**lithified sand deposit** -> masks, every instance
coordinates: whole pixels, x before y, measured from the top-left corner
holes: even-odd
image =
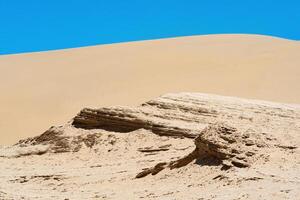
[[[196,93],[172,93],[146,102],[136,107],[114,106],[95,109],[85,108],[65,125],[52,127],[40,135],[22,140],[14,145],[0,148],[0,199],[164,199],[297,199],[300,194],[300,154],[299,150],[300,106]]]

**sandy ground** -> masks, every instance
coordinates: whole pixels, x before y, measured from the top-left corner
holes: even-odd
[[[299,158],[299,152],[290,155],[283,151],[271,152],[269,162],[265,164],[258,162],[249,169],[237,168],[227,172],[221,171],[219,166],[213,166],[194,163],[178,169],[171,170],[167,169],[154,176],[151,175],[140,179],[134,179],[136,173],[146,167],[152,166],[161,161],[165,161],[185,155],[193,149],[193,143],[186,139],[173,139],[152,135],[148,132],[138,132],[113,136],[117,139],[116,145],[103,144],[97,153],[87,149],[77,153],[49,154],[38,156],[33,156],[10,159],[1,158],[0,173],[0,198],[7,200],[26,199],[24,200],[41,199],[116,199],[167,199],[171,200],[178,199],[208,200],[213,199],[223,200],[240,199],[270,199],[279,200],[286,199],[295,200],[300,194],[299,164],[294,161]],[[153,146],[153,144],[159,145],[172,144],[171,150],[157,154],[145,156],[145,154],[136,151],[139,146]]]
[[[292,103],[300,103],[300,86],[299,82],[300,72],[300,43],[298,42],[263,36],[249,35],[213,35],[209,36],[200,36],[106,45],[74,49],[17,55],[0,56],[0,92],[0,144],[6,144],[13,143],[22,138],[39,134],[52,125],[64,123],[77,113],[82,107],[97,107],[107,105],[135,105],[144,101],[165,93],[182,91],[211,93]]]
[[[139,107],[123,109],[120,115],[116,116],[110,127],[120,132],[109,131],[101,129],[90,129],[76,128],[74,123],[50,129],[49,134],[39,136],[17,145],[0,148],[0,199],[11,200],[26,199],[66,199],[70,200],[81,199],[177,199],[209,200],[213,199],[222,200],[243,199],[262,200],[267,199],[280,200],[284,199],[293,200],[298,199],[300,192],[300,152],[299,148],[300,140],[300,105],[292,105],[203,94],[182,93],[165,95]],[[179,168],[171,169],[167,167],[157,174],[139,178],[135,178],[138,173],[161,162],[175,161],[187,155],[195,149],[194,139],[185,137],[177,138],[161,135],[166,132],[158,132],[146,126],[151,121],[156,122],[163,131],[171,132],[175,128],[183,133],[191,130],[204,140],[205,129],[210,126],[214,127],[215,122],[222,122],[235,128],[226,130],[224,125],[221,131],[211,137],[210,150],[217,152],[229,153],[230,157],[220,161],[213,157],[199,158]],[[127,123],[127,127],[135,123],[144,125],[145,129],[139,129],[129,132],[124,132],[117,128]],[[246,167],[237,165],[223,170],[224,164],[231,160],[233,155],[240,163],[245,161],[250,165]],[[115,107],[110,107],[111,113],[115,113]],[[39,151],[45,153],[41,155],[33,155]],[[99,120],[104,120],[103,116],[98,116]],[[87,143],[86,139],[87,135],[91,136]],[[88,121],[91,125],[95,123]]]

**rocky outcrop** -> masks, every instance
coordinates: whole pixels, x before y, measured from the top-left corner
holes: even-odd
[[[91,109],[86,108],[82,110],[74,119],[72,124],[77,128],[90,129],[103,129],[108,131],[119,132],[129,132],[134,131],[138,129],[145,129],[150,130],[154,133],[162,136],[185,137],[190,138],[194,138],[198,135],[196,131],[193,127],[189,127],[188,124],[175,124],[172,118],[167,119],[167,113],[163,112],[155,112],[158,110],[154,109],[141,107],[142,108],[115,107],[109,107],[111,108]]]
[[[67,125],[66,126],[52,127],[46,131],[42,134],[38,136],[19,141],[17,145],[22,146],[20,147],[42,145],[50,147],[46,151],[39,153],[42,154],[48,152],[54,153],[75,152],[79,151],[83,145],[90,148],[97,144],[99,138],[101,134],[93,132],[87,133],[76,133],[76,129],[71,126]]]
[[[286,146],[278,142],[272,134],[273,130],[280,131],[287,131],[291,133],[298,131],[300,126],[300,111],[299,106],[279,104],[267,102],[209,95],[204,94],[182,93],[177,94],[168,94],[147,102],[135,108],[122,106],[118,106],[95,109],[86,108],[80,111],[74,118],[74,119],[64,126],[52,127],[39,136],[22,140],[13,147],[15,148],[30,149],[34,146],[38,147],[15,155],[20,156],[35,154],[71,152],[77,152],[83,147],[91,148],[101,143],[100,135],[104,132],[119,134],[131,132],[140,129],[144,129],[160,136],[195,139],[195,149],[193,152],[179,160],[159,163],[152,168],[148,168],[136,177],[142,177],[148,174],[156,174],[165,167],[174,168],[182,167],[196,159],[200,159],[209,157],[214,159],[225,168],[236,167],[247,167],[255,160],[256,156],[257,148]],[[156,149],[137,149],[141,152],[150,152],[167,151],[169,148],[160,148]]]
[[[254,189],[260,192],[253,199],[262,198],[261,194],[266,194],[263,198],[267,199],[277,190],[279,198],[294,199],[298,197],[299,185],[299,158],[300,106],[204,94],[186,93],[167,94],[136,107],[115,106],[96,109],[86,108],[82,110],[69,122],[62,126],[53,126],[40,135],[22,140],[12,146],[0,147],[0,199],[45,199],[50,198],[44,193],[51,194],[51,198],[64,199],[91,199],[95,198],[112,199],[124,199],[124,190],[141,198],[149,199],[153,197],[158,199],[173,198],[174,193],[181,191],[188,191],[182,196],[178,196],[179,199],[200,199],[199,193],[205,199],[215,199],[216,195],[221,199],[227,198],[224,193],[231,194],[234,188],[235,199],[249,198],[243,194],[253,194]],[[262,187],[267,189],[269,185],[273,186],[268,191],[262,191]],[[125,197],[133,200],[136,196],[129,196]],[[46,191],[39,194],[35,191]]]
[[[299,107],[291,105],[280,104],[254,100],[250,100],[212,95],[188,93],[180,93],[178,94],[168,94],[147,102],[135,108],[120,106],[108,107],[96,109],[85,108],[73,119],[72,124],[75,127],[89,130],[94,129],[100,129],[115,132],[130,132],[141,128],[149,130],[158,135],[165,136],[196,138],[201,131],[208,125],[218,122],[229,122],[237,126],[242,129],[247,129],[252,128],[264,132],[279,128],[283,130],[289,125],[298,126],[295,120],[300,120]],[[297,127],[291,127],[293,131]]]
[[[212,159],[216,165],[217,164],[222,165],[222,169],[228,169],[234,166],[235,167],[243,168],[244,167],[249,167],[251,163],[255,160],[258,149],[262,148],[267,146],[265,141],[266,140],[251,130],[243,133],[232,127],[225,124],[220,123],[216,123],[205,128],[194,141],[196,146],[193,152],[182,158],[168,163],[164,162],[156,164],[153,168],[148,168],[137,174],[136,178],[141,178],[150,174],[154,175],[158,173],[167,167],[171,169],[178,168],[182,167],[188,164],[197,159],[199,160],[204,159]],[[270,143],[268,146],[269,148],[271,144]]]

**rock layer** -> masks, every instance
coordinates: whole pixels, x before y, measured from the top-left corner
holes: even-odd
[[[73,124],[76,128],[91,129],[103,129],[108,131],[119,132],[129,132],[134,131],[138,129],[145,129],[150,130],[154,133],[161,135],[179,137],[183,137],[194,138],[198,135],[192,127],[185,126],[178,126],[172,122],[172,118],[168,119],[167,120],[164,112],[155,112],[156,110],[151,109],[142,107],[138,109],[134,108],[120,107],[110,107],[112,108],[92,109],[83,109],[74,119]]]
[[[168,94],[147,102],[139,106],[134,108],[122,106],[108,107],[96,109],[85,108],[78,113],[71,122],[63,126],[56,127],[52,127],[41,135],[36,137],[20,141],[17,145],[21,147],[25,147],[31,145],[41,145],[50,146],[46,150],[40,151],[38,154],[49,152],[57,153],[64,152],[78,152],[83,145],[90,148],[98,144],[99,131],[106,131],[114,133],[125,133],[134,131],[140,129],[146,129],[157,135],[174,137],[195,139],[195,150],[189,155],[181,159],[162,165],[159,164],[147,172],[152,173],[157,170],[158,165],[160,170],[164,167],[176,168],[185,165],[196,159],[208,157],[216,159],[225,166],[245,167],[250,165],[258,148],[274,146],[276,139],[270,133],[275,130],[284,130],[292,133],[299,130],[300,110],[298,106],[273,103],[267,102],[241,99],[229,97],[224,97],[213,95],[186,93]],[[85,130],[82,134],[81,130]],[[277,143],[277,147],[281,145]]]
[[[255,133],[251,130],[244,133],[239,132],[237,129],[221,123],[217,123],[209,126],[202,131],[195,140],[195,144],[196,148],[191,153],[184,157],[175,161],[172,161],[168,163],[165,162],[156,164],[154,167],[146,169],[141,172],[137,174],[136,178],[140,178],[148,175],[149,174],[155,175],[167,167],[171,169],[178,168],[185,166],[195,160],[208,159],[212,159],[215,164],[219,164],[223,166],[222,169],[228,169],[234,166],[241,168],[250,166],[251,162],[255,161],[258,148],[268,147],[272,146],[270,142],[269,145],[266,145],[265,139]]]
[[[273,139],[272,133],[274,130],[295,133],[300,129],[300,106],[274,103],[260,101],[193,93],[180,93],[178,94],[168,94],[147,102],[135,108],[120,106],[108,107],[96,109],[86,108],[82,110],[67,124],[63,126],[52,127],[39,136],[22,140],[16,145],[21,147],[32,145],[50,145],[49,151],[56,153],[62,152],[77,151],[84,145],[88,147],[94,146],[97,142],[98,134],[100,130],[115,133],[124,133],[134,131],[140,129],[145,129],[150,131],[157,135],[174,137],[195,139],[196,149],[223,160],[235,154],[245,154],[246,150],[245,147],[260,146],[267,142],[270,143]],[[83,134],[81,130],[85,130]],[[268,139],[263,140],[263,137]]]
[[[172,194],[181,183],[180,188],[190,191],[191,198],[184,196],[180,199],[200,199],[196,193],[207,194],[206,199],[214,199],[216,195],[223,199],[223,191],[232,194],[231,190],[235,188],[247,188],[247,195],[253,195],[253,189],[265,188],[268,184],[278,188],[287,187],[294,193],[288,193],[284,196],[278,195],[287,199],[296,199],[299,186],[299,158],[300,106],[204,94],[187,93],[167,94],[136,107],[115,106],[96,109],[86,108],[79,112],[71,121],[64,125],[52,127],[39,136],[25,139],[12,146],[0,148],[0,199],[48,199],[44,195],[35,191],[47,191],[59,199],[69,198],[74,199],[82,198],[87,199],[103,197],[124,199],[124,192],[114,188],[123,187],[135,194],[127,199],[133,199],[137,196],[143,198],[150,198],[153,193],[159,199],[163,199],[165,195]],[[22,195],[17,196],[17,191],[13,188],[24,188],[22,193],[27,194],[26,198]],[[145,196],[145,183],[157,188],[147,187],[150,193]],[[83,191],[78,191],[74,188],[88,187]],[[269,191],[261,193],[268,199]],[[207,187],[211,188],[212,193],[207,193]],[[106,185],[112,190],[109,191],[102,185]],[[252,199],[261,198],[254,195]],[[161,185],[167,186],[166,191]]]

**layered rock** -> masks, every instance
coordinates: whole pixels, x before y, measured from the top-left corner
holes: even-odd
[[[258,148],[270,147],[271,143],[267,145],[264,138],[259,135],[251,130],[249,130],[244,133],[240,132],[236,128],[220,123],[216,123],[209,126],[202,131],[200,133],[194,141],[196,147],[191,153],[184,157],[175,161],[172,161],[168,163],[164,162],[158,163],[153,168],[148,168],[137,174],[136,178],[140,178],[148,175],[149,174],[155,175],[167,167],[171,169],[178,168],[182,167],[190,163],[195,160],[207,159],[211,159],[216,164],[222,165],[222,169],[228,169],[234,166],[240,168],[249,167],[254,160],[257,159],[256,153],[257,155]]]
[[[13,146],[0,147],[0,199],[47,199],[51,193],[51,198],[64,199],[90,199],[97,198],[116,199],[155,198],[159,199],[172,198],[175,193],[186,191],[179,199],[224,199],[234,199],[228,194],[234,194],[235,199],[247,198],[252,194],[252,199],[269,198],[275,190],[280,199],[294,199],[299,196],[299,161],[300,106],[204,94],[186,93],[167,94],[136,107],[115,106],[96,109],[86,108],[81,111],[69,122],[62,126],[53,126],[40,135],[22,140]],[[253,190],[259,191],[256,196]],[[123,196],[128,191],[127,197]]]
[[[159,110],[146,107],[146,109],[143,107],[139,108],[117,107],[110,107],[112,108],[90,109],[86,108],[81,111],[74,119],[72,123],[76,128],[91,129],[103,129],[108,131],[119,132],[129,132],[134,131],[138,129],[145,129],[150,130],[154,133],[159,135],[166,136],[180,137],[195,138],[197,135],[197,129],[189,126],[190,123],[185,122],[177,123],[174,121],[176,116],[167,118],[168,112],[159,112]]]
[[[38,150],[30,151],[14,156],[20,156],[34,154],[41,154],[49,152],[55,153],[79,151],[84,146],[90,148],[99,144],[101,134],[104,132],[119,134],[131,132],[140,129],[144,129],[160,136],[195,139],[195,150],[185,157],[176,161],[164,162],[158,164],[152,168],[148,168],[136,177],[141,177],[151,173],[155,174],[166,167],[173,168],[181,167],[191,162],[196,159],[203,159],[209,157],[214,159],[225,168],[229,168],[233,166],[240,167],[248,167],[256,158],[257,148],[265,148],[284,146],[272,134],[276,129],[276,132],[285,131],[285,132],[294,133],[300,130],[300,111],[299,106],[273,103],[212,95],[187,93],[180,93],[178,94],[168,94],[147,102],[135,108],[118,106],[95,109],[86,108],[80,111],[74,118],[74,119],[64,126],[52,127],[41,135],[33,138],[22,140],[13,147],[26,148],[34,146],[39,147]]]

